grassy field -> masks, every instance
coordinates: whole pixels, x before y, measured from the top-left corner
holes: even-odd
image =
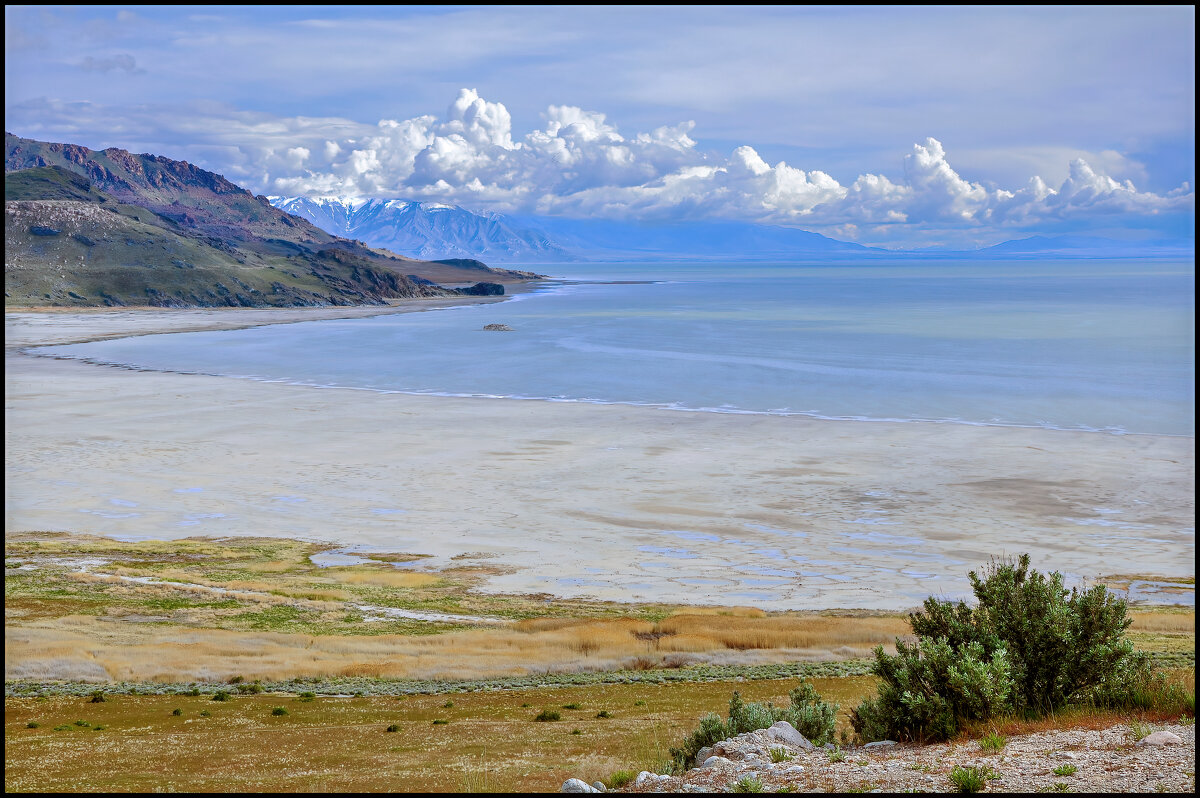
[[[387,698],[378,696],[304,699],[293,695],[247,695],[216,703],[210,696],[111,696],[102,704],[83,697],[6,699],[6,788],[10,791],[78,790],[99,791],[556,791],[567,777],[602,779],[619,770],[655,769],[669,760],[668,750],[709,710],[723,713],[734,689],[748,700],[769,700],[784,704],[795,679],[676,685],[613,685]],[[823,696],[848,708],[871,689],[872,677],[813,680]],[[555,723],[533,720],[543,709],[557,710],[562,718]],[[280,706],[287,715],[272,714]]]
[[[798,676],[810,676],[824,700],[841,705],[838,727],[848,728],[848,710],[874,690],[865,659],[872,648],[909,632],[904,613],[768,613],[744,607],[709,608],[619,604],[476,592],[480,569],[421,570],[421,560],[402,552],[370,552],[359,565],[321,568],[313,563],[328,547],[278,538],[125,542],[79,535],[39,534],[6,538],[6,788],[10,791],[556,791],[568,776],[594,781],[620,771],[657,770],[705,712],[724,712],[735,689],[747,700],[784,703]],[[1195,616],[1191,608],[1134,608],[1130,638],[1194,690]],[[389,610],[450,615],[436,621],[386,617]],[[1121,722],[1104,713],[1070,719],[1073,724]],[[559,721],[534,721],[543,710],[558,711]],[[88,693],[104,689],[107,700],[93,704]],[[215,691],[229,692],[229,701],[213,701]]]

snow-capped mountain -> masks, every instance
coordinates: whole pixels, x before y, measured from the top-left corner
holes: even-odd
[[[478,259],[490,263],[527,263],[577,260],[575,256],[553,242],[542,232],[516,225],[496,214],[470,212],[456,206],[394,199],[389,200],[337,197],[268,197],[272,205],[288,213],[304,218],[325,231],[410,257],[428,260],[456,258]]]

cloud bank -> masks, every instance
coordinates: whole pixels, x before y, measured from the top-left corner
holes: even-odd
[[[265,151],[263,188],[274,194],[400,197],[439,201],[506,212],[627,219],[715,218],[814,227],[842,226],[848,233],[861,225],[1016,226],[1108,214],[1150,215],[1194,207],[1194,191],[1186,184],[1165,195],[1138,191],[1131,181],[1120,182],[1098,171],[1081,158],[1071,162],[1067,179],[1055,188],[1036,175],[1023,187],[1011,190],[968,181],[951,166],[942,143],[932,137],[914,145],[903,161],[903,178],[894,180],[880,174],[864,174],[845,186],[823,171],[766,162],[752,146],[739,146],[727,157],[701,151],[691,137],[691,121],[626,137],[603,114],[571,106],[549,106],[542,127],[516,139],[506,106],[483,98],[473,89],[462,89],[441,118],[428,115],[402,121],[384,120],[369,135]]]
[[[155,105],[114,111],[86,103],[33,102],[18,107],[16,116],[38,118],[60,135],[67,124],[107,130],[123,145],[190,159],[260,193],[289,196],[341,196],[415,199],[507,213],[649,221],[712,219],[788,225],[873,244],[937,242],[994,243],[1019,231],[1068,226],[1077,229],[1127,225],[1168,213],[1182,214],[1194,208],[1194,192],[1188,183],[1162,194],[1138,190],[1130,180],[1118,181],[1082,158],[1071,159],[1065,180],[1052,185],[1037,174],[1015,189],[967,179],[952,166],[944,144],[932,137],[913,145],[890,175],[869,172],[843,183],[825,171],[766,161],[753,146],[743,145],[724,155],[698,146],[692,121],[625,135],[604,114],[569,105],[549,105],[536,129],[518,136],[506,105],[485,99],[474,89],[461,89],[442,116],[423,115],[403,120],[386,119],[373,126],[338,118],[284,117],[208,104],[170,113]],[[1121,162],[1124,156],[1105,150],[1096,162]],[[158,142],[191,141],[182,154],[178,147],[160,148]],[[40,138],[37,128],[21,133]]]

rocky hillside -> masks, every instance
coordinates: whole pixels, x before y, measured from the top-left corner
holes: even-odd
[[[288,215],[220,176],[181,161],[111,149],[98,152],[74,145],[41,142],[6,134],[5,305],[36,305],[271,306],[378,304],[394,298],[453,295],[439,284],[503,283],[531,279],[532,274],[402,258],[326,233],[305,220]]]

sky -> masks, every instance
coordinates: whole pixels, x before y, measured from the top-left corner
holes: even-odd
[[[969,248],[1032,235],[1086,234],[1133,240],[1194,237],[1195,131],[1195,10],[1193,6],[1095,6],[1089,7],[531,6],[6,6],[5,127],[19,137],[159,154],[196,163],[260,194],[398,198],[455,204],[474,211],[643,221],[732,220],[790,226],[875,246]]]

